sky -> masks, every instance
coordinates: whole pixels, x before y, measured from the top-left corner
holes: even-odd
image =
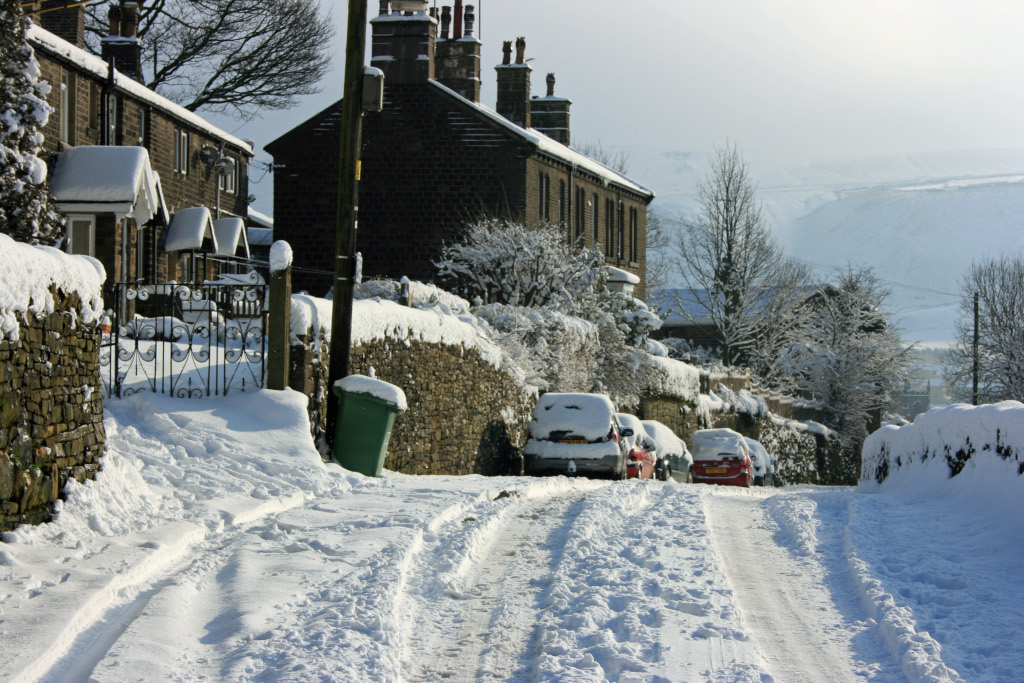
[[[494,66],[501,61],[501,41],[526,37],[528,59],[532,59],[534,94],[543,95],[545,74],[556,73],[558,95],[572,99],[573,141],[598,142],[611,149],[659,148],[705,152],[730,140],[754,163],[773,166],[884,155],[959,150],[1024,148],[1024,46],[1018,31],[1024,24],[1024,3],[1014,0],[861,0],[852,3],[835,0],[651,0],[642,3],[605,0],[477,0],[478,36],[483,40],[482,102],[494,107]],[[214,119],[224,129],[257,142],[257,161],[270,161],[261,147],[341,97],[348,2],[324,0],[338,27],[332,46],[333,64],[319,94],[303,98],[296,109],[269,113],[249,123]],[[272,213],[271,181],[256,167],[251,178],[256,210]],[[368,0],[368,16],[376,16],[380,3]]]

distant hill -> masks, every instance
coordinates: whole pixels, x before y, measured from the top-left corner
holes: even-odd
[[[908,341],[942,345],[952,340],[958,302],[958,281],[973,260],[1002,253],[1024,252],[1024,150],[990,150],[971,152],[937,153],[800,165],[789,168],[759,167],[756,159],[751,159],[751,173],[758,181],[765,210],[788,254],[814,265],[819,272],[849,262],[873,266],[894,292],[888,302]],[[671,219],[684,219],[692,215],[695,207],[694,184],[706,172],[706,152],[630,150],[630,175],[659,194],[652,209]]]

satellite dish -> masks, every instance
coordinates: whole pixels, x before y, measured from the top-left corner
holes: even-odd
[[[219,176],[228,176],[234,174],[235,164],[234,159],[224,156],[219,159],[213,164]]]

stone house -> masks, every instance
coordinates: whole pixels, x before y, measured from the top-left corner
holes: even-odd
[[[562,226],[567,238],[603,250],[608,264],[637,276],[636,296],[643,298],[646,266],[646,210],[655,195],[648,188],[569,148],[571,100],[554,96],[554,75],[548,76],[546,97],[531,97],[531,67],[525,56],[526,40],[518,39],[514,60],[511,42],[505,42],[503,63],[495,67],[498,87],[496,109],[480,104],[480,41],[474,37],[474,6],[444,7],[440,14],[390,12],[390,3],[384,0],[372,21],[372,65],[385,73],[383,111],[365,114],[363,121],[357,250],[363,254],[363,275],[433,281],[443,243],[456,240],[466,222],[487,215]],[[322,296],[331,286],[334,267],[341,104],[340,100],[265,146],[274,159],[275,191],[275,238],[289,240],[295,252],[295,287]]]
[[[63,248],[70,253],[94,256],[106,267],[108,283],[163,280],[189,281],[242,266],[208,261],[219,256],[248,257],[248,247],[243,238],[232,244],[218,244],[217,235],[235,235],[232,228],[213,229],[218,220],[246,218],[248,205],[248,166],[253,154],[253,143],[237,139],[143,85],[136,3],[111,4],[109,36],[102,40],[102,57],[84,50],[84,8],[59,0],[46,0],[24,8],[34,23],[27,34],[45,81],[52,87],[48,100],[54,111],[43,131],[45,157],[51,172],[50,182],[58,208],[69,220]],[[168,251],[165,241],[183,230],[174,223],[180,209],[201,207],[210,214],[206,231],[198,241],[179,234],[173,242],[180,248]]]

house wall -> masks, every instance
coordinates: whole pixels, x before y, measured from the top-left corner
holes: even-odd
[[[117,115],[113,145],[144,146],[149,154],[151,166],[159,175],[168,210],[172,213],[180,208],[206,206],[215,214],[218,182],[212,168],[201,161],[200,150],[205,146],[219,147],[224,144],[224,154],[236,160],[237,180],[234,192],[220,191],[220,207],[223,215],[245,216],[247,211],[249,151],[216,136],[174,112],[174,104],[162,109],[122,88],[115,88],[112,96],[117,99]],[[45,136],[42,155],[52,171],[58,155],[70,147],[103,144],[101,124],[106,79],[63,55],[51,53],[44,46],[33,44],[43,79],[52,86],[47,100],[54,110],[42,131]],[[100,214],[97,224],[97,256],[110,274],[109,283],[121,279],[121,229],[113,224],[113,216]],[[60,140],[62,71],[69,76],[69,138],[67,144]],[[188,134],[187,174],[174,169],[176,130]],[[132,280],[140,276],[136,271],[138,260],[134,252],[138,226],[129,218],[128,233],[131,254],[127,277]],[[179,279],[182,273],[169,269],[161,243],[157,277]]]
[[[105,442],[99,360],[100,331],[96,324],[84,324],[76,314],[80,307],[78,296],[54,291],[54,313],[38,316],[28,312],[20,324],[18,341],[0,340],[0,456],[0,532],[24,523],[36,524],[50,520],[53,507],[68,480],[84,481],[95,477]]]

